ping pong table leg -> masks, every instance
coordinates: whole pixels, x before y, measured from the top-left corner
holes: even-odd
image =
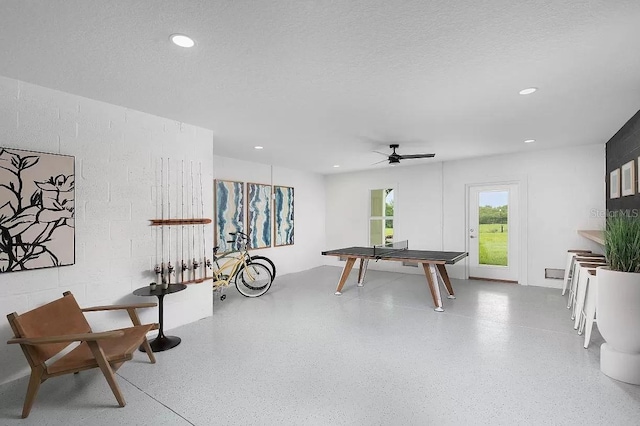
[[[362,258],[360,260],[358,283],[357,282],[358,287],[362,287],[364,283],[364,279],[367,271],[369,260],[370,259],[366,259]]]
[[[437,275],[437,271],[434,265],[429,263],[422,263],[424,271],[429,287],[435,307],[435,311],[439,312],[443,312],[442,303],[439,286]]]
[[[445,266],[444,264],[437,264],[437,268],[439,273],[439,277],[442,281],[449,295],[448,296],[449,299],[455,299],[455,295]]]
[[[336,290],[335,295],[342,295],[341,291],[352,269],[355,262],[356,258],[350,257],[346,259],[346,263],[343,269],[338,286]]]

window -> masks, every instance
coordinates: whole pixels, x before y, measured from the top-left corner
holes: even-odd
[[[394,212],[394,191],[391,187],[386,189],[375,189],[370,191],[370,196],[369,245],[375,245],[388,244],[393,242],[394,232],[393,222]]]

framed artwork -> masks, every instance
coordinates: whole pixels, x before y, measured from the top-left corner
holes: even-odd
[[[75,264],[75,158],[71,156],[36,152],[5,148],[0,148],[0,273],[70,265]]]
[[[638,179],[640,174],[640,170],[639,170],[636,176],[637,181],[638,180],[638,184],[637,193],[640,194],[640,179]],[[640,169],[640,157],[638,157],[638,166]]]
[[[624,164],[621,168],[621,195],[624,196],[635,195],[635,160],[632,160]]]
[[[238,231],[245,232],[245,205],[244,183],[234,181],[216,180],[214,188],[215,210],[215,237],[214,245],[219,247],[219,251],[223,253],[241,249],[240,244],[229,243],[233,238],[229,233]]]
[[[249,248],[255,249],[271,247],[272,234],[271,219],[272,186],[263,184],[251,183],[247,183],[247,225],[249,240]]]
[[[610,199],[620,198],[620,168],[613,170],[610,174]]]
[[[294,245],[294,187],[274,186],[274,204],[275,246]]]

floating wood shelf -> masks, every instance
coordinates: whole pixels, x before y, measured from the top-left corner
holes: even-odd
[[[191,219],[151,219],[151,226],[176,225],[201,225],[208,224],[212,222],[212,220],[208,218],[193,218]]]
[[[199,284],[213,279],[213,277],[203,277],[205,278],[200,278],[184,281],[183,281],[178,284]]]
[[[599,244],[604,246],[605,242],[604,241],[604,235],[603,231],[597,230],[577,230],[578,234],[586,238]]]

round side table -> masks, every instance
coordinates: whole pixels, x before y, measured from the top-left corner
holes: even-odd
[[[188,287],[184,284],[170,284],[167,289],[161,289],[160,284],[153,290],[148,286],[142,287],[135,290],[133,294],[137,296],[157,296],[159,303],[159,335],[149,344],[153,352],[161,352],[172,348],[180,344],[181,340],[179,337],[171,336],[165,336],[163,330],[163,300],[165,295],[175,293],[186,289]],[[139,350],[145,353],[145,349],[141,346]]]

